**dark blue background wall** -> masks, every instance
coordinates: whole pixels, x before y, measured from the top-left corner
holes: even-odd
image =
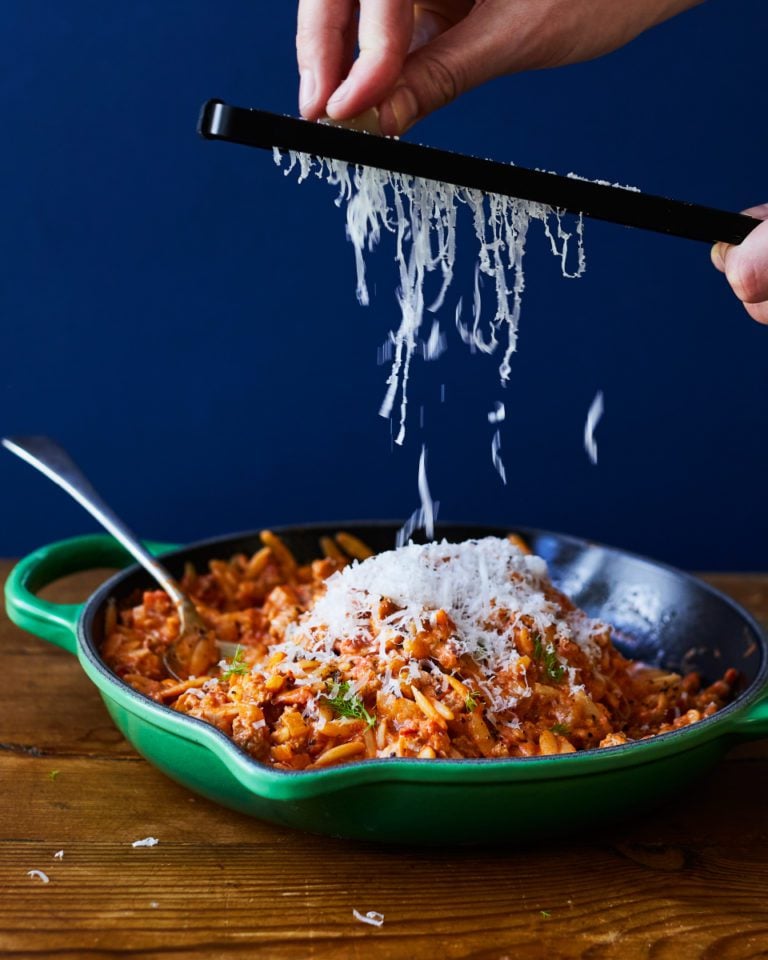
[[[397,318],[390,246],[374,258],[375,299],[367,310],[355,303],[353,258],[330,187],[281,177],[267,154],[200,141],[194,132],[198,107],[209,96],[294,114],[293,4],[230,0],[116,4],[93,0],[6,0],[0,9],[0,112],[2,131],[0,431],[48,433],[66,444],[108,498],[144,536],[181,541],[278,522],[377,516],[405,517],[417,506],[416,471],[421,443],[429,445],[429,478],[443,518],[536,525],[581,534],[695,568],[766,568],[768,331],[748,319],[710,263],[707,246],[597,223],[587,223],[588,272],[582,281],[563,280],[536,225],[530,235],[521,336],[509,389],[499,390],[495,359],[470,357],[449,324],[449,350],[439,362],[415,369],[411,425],[405,447],[391,452],[390,425],[377,416],[387,369],[376,364],[376,348]],[[638,185],[644,189],[736,210],[768,199],[764,0],[712,1],[598,62],[499,80],[427,120],[411,136],[432,145]],[[0,456],[0,554],[11,555],[94,526],[63,494],[8,454]],[[605,393],[606,413],[598,432],[600,463],[592,468],[581,445],[585,413],[598,387]],[[503,487],[491,464],[488,411],[500,397],[507,403],[501,441],[509,482]],[[466,246],[456,294],[470,289],[472,259]]]

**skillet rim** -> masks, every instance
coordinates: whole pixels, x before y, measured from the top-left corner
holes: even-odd
[[[445,780],[429,777],[432,782],[457,783],[463,781],[467,787],[494,783],[493,779],[466,777],[467,772],[498,771],[503,782],[511,782],[511,773],[518,772],[521,780],[546,779],[546,767],[551,768],[551,778],[591,776],[617,768],[653,762],[674,743],[679,754],[706,741],[740,736],[733,728],[733,721],[751,705],[768,698],[768,634],[751,613],[726,594],[692,574],[646,556],[575,535],[513,524],[498,526],[460,521],[438,523],[436,533],[446,528],[464,528],[493,537],[513,531],[525,537],[546,537],[580,548],[603,550],[660,570],[726,604],[740,619],[757,643],[761,663],[752,681],[734,700],[713,715],[679,729],[621,745],[550,756],[503,758],[379,758],[354,761],[319,770],[284,770],[267,766],[249,755],[221,731],[202,720],[182,714],[143,695],[119,678],[102,660],[92,631],[97,612],[120,583],[142,569],[134,563],[111,576],[84,602],[77,624],[77,655],[88,675],[105,697],[108,693],[85,665],[82,659],[112,688],[137,706],[133,713],[179,737],[183,734],[167,728],[169,720],[194,734],[185,738],[221,755],[217,757],[231,769],[225,758],[265,785],[326,784],[326,789],[337,790],[360,783],[393,782],[412,782],[420,778],[410,775],[418,770],[445,774]],[[362,526],[398,529],[403,525],[400,520],[344,520],[274,525],[267,528],[278,534],[325,532],[330,529],[354,531]],[[162,559],[175,560],[190,552],[257,538],[261,528],[206,538],[163,552]],[[600,771],[586,768],[597,764],[607,769]],[[300,799],[287,793],[282,799]]]

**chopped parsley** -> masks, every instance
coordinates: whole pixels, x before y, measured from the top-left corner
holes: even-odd
[[[551,644],[545,648],[541,637],[538,633],[534,638],[534,655],[536,659],[540,664],[546,677],[556,683],[561,681],[565,673],[565,669],[558,659],[554,648]]]
[[[368,713],[361,697],[354,693],[350,694],[350,681],[341,681],[327,680],[326,682],[329,692],[323,699],[326,704],[332,708],[334,712],[341,716],[364,721],[371,728],[375,723],[375,716]]]
[[[546,910],[539,910],[541,917],[545,919],[550,919],[551,915],[550,911]]]
[[[249,672],[249,666],[244,660],[244,652],[238,644],[234,655],[230,662],[229,667],[221,674],[221,680],[226,681],[230,680],[235,675],[243,675]]]
[[[559,723],[555,723],[550,727],[550,731],[556,734],[565,736],[570,733],[570,729],[567,724]]]
[[[57,769],[55,769],[50,771],[48,775],[51,780],[55,780],[58,775],[60,771]]]
[[[465,701],[465,707],[468,712],[474,712],[478,704],[477,700],[471,692],[467,694]]]

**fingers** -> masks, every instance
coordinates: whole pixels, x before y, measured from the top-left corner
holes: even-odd
[[[327,104],[327,114],[337,120],[347,119],[377,104],[393,86],[401,71],[413,34],[413,0],[363,0],[360,6],[360,17],[358,31],[359,55],[347,77],[331,96]]]
[[[296,39],[297,57],[301,79],[299,97],[301,114],[306,118],[314,120],[323,115],[328,98],[349,70],[352,60],[356,34],[355,25],[356,0],[300,0],[298,12],[297,35]]]
[[[474,4],[474,0],[423,0],[414,6],[414,18],[413,35],[409,49],[409,53],[423,46],[448,29],[461,19],[466,16]]]
[[[718,243],[712,249],[711,257],[716,268],[725,273],[727,279],[737,297],[741,300],[748,314],[760,323],[768,323],[768,219],[764,223],[755,228],[740,245],[733,245]],[[763,205],[744,212],[757,217],[768,217],[768,205]]]
[[[762,220],[768,219],[768,203],[757,205],[757,206],[746,209],[741,212],[744,214]]]
[[[511,6],[501,13],[490,9],[490,3],[473,7],[462,19],[408,56],[395,89],[380,106],[380,121],[383,134],[391,136],[400,135],[420,118],[452,101],[462,93],[509,70],[510,45],[499,44],[499,34],[508,30],[514,18]],[[503,15],[505,23],[498,22]]]
[[[424,12],[418,7],[414,7],[414,23],[411,41],[409,47],[408,53],[413,52],[432,40],[447,27],[442,19],[437,17],[433,14]]]
[[[736,295],[744,303],[757,304],[768,299],[768,220],[751,232],[743,242],[737,245],[720,245],[720,253],[726,276]]]

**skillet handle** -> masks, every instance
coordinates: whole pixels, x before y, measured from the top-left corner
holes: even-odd
[[[125,568],[135,561],[110,535],[92,534],[59,541],[36,550],[17,563],[10,573],[5,586],[6,610],[11,621],[23,629],[72,653],[76,652],[77,625],[84,604],[60,604],[41,599],[36,594],[45,586],[64,576],[81,571],[103,567]],[[176,545],[144,541],[145,546],[154,556],[177,549]]]
[[[749,739],[759,739],[768,737],[768,696],[752,705],[735,719],[733,730],[740,738]]]

